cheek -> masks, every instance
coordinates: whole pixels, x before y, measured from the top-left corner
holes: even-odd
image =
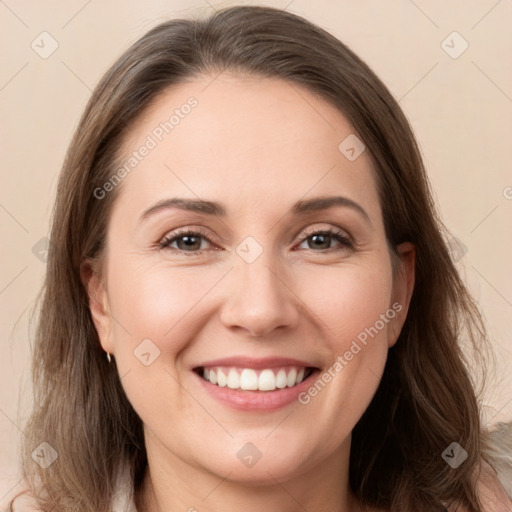
[[[391,270],[382,264],[382,259],[372,264],[369,260],[365,265],[359,264],[348,264],[342,267],[321,268],[311,271],[297,282],[300,297],[306,304],[309,310],[317,317],[319,325],[338,353],[347,350],[351,340],[356,338],[359,333],[372,326],[390,307],[391,294],[392,290]],[[379,330],[386,331],[387,323],[385,328]]]
[[[211,269],[205,270],[198,267],[163,267],[161,263],[157,265],[144,263],[139,265],[126,265],[123,270],[120,265],[108,276],[111,287],[110,299],[114,307],[114,312],[130,334],[131,342],[136,345],[146,338],[153,340],[163,354],[177,354],[189,340],[197,326],[198,330],[202,321],[200,304],[204,299],[205,293],[214,286],[221,276],[219,272]],[[117,327],[116,337],[126,337],[126,332]]]
[[[206,321],[202,299],[207,291],[218,281],[222,274],[215,270],[202,271],[197,267],[167,267],[157,264],[120,259],[118,265],[109,271],[109,298],[113,307],[112,312],[116,319],[113,323],[116,361],[124,390],[138,415],[151,426],[160,421],[168,424],[169,411],[179,410],[181,420],[193,422],[200,413],[192,400],[180,388],[182,384],[179,369],[181,353],[195,337]],[[174,426],[168,429],[173,432]]]
[[[300,403],[311,409],[311,413],[321,418],[329,428],[338,428],[342,424],[346,429],[333,439],[333,443],[351,430],[370,402],[378,386],[386,362],[388,346],[387,341],[388,331],[395,316],[395,311],[390,303],[391,299],[391,270],[384,266],[369,266],[356,266],[327,270],[316,276],[315,285],[308,293],[303,292],[303,296],[308,298],[308,306],[320,320],[318,324],[322,330],[322,341],[329,349],[332,364],[316,378],[312,385],[300,398]]]
[[[109,296],[115,317],[114,330],[117,339],[130,333],[132,349],[145,339],[153,339],[163,353],[176,354],[191,340],[194,334],[202,329],[214,309],[222,306],[222,297],[229,298],[229,289],[222,293],[222,279],[226,270],[213,266],[185,265],[168,267],[150,262],[137,263],[137,259],[127,259],[118,262],[109,272]],[[336,267],[325,265],[297,267],[287,272],[282,278],[293,293],[283,289],[282,294],[299,307],[301,302],[306,308],[306,316],[322,331],[318,334],[338,353],[344,353],[350,345],[350,340],[358,336],[364,329],[372,326],[389,307],[391,292],[390,272],[381,260],[375,261],[368,259],[364,262],[348,263]],[[208,295],[216,287],[215,293]]]

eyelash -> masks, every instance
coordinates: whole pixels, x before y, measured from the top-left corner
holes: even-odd
[[[180,229],[182,230],[177,230],[168,237],[166,237],[158,243],[159,249],[166,249],[175,252],[183,253],[189,256],[195,256],[203,254],[203,250],[191,251],[187,251],[180,249],[170,247],[170,244],[185,235],[198,237],[202,237],[210,243],[212,243],[207,235],[201,229],[191,230],[187,228]],[[335,252],[342,250],[354,250],[354,245],[351,240],[340,231],[331,228],[329,229],[319,229],[306,232],[300,243],[315,235],[327,235],[333,238],[341,244],[341,247],[337,248],[331,248],[317,251],[313,249],[308,249],[309,251],[322,253]]]

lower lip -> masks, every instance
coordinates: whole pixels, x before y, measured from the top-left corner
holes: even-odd
[[[235,409],[245,411],[271,411],[279,409],[297,400],[300,393],[304,391],[309,387],[312,380],[320,371],[315,369],[307,378],[297,385],[271,391],[248,391],[223,387],[210,383],[194,372],[193,373],[200,381],[205,390],[215,399],[223,404]]]

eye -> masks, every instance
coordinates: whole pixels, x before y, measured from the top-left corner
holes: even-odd
[[[322,229],[306,233],[306,236],[301,243],[302,244],[311,240],[311,244],[308,243],[308,248],[316,252],[328,251],[335,250],[333,251],[342,250],[353,249],[353,244],[347,235],[343,231],[335,229]],[[337,241],[342,247],[330,247],[331,243],[333,240]],[[320,249],[322,251],[316,251],[316,249]]]
[[[211,244],[212,243],[206,234],[199,229],[193,230],[185,228],[176,231],[165,237],[158,245],[162,249],[167,249],[175,252],[190,253],[186,255],[200,255],[205,248],[201,242],[204,241]],[[312,241],[312,243],[308,245],[307,249],[317,252],[337,251],[342,250],[353,249],[353,244],[350,239],[343,231],[335,229],[318,229],[306,233],[306,236],[301,243]],[[331,247],[331,241],[337,241],[340,247]],[[173,247],[174,244],[178,245]]]
[[[189,229],[185,229],[181,230],[178,230],[172,233],[171,236],[165,238],[158,244],[161,249],[168,249],[175,251],[194,254],[196,255],[201,253],[204,247],[201,247],[201,240],[205,240],[209,243],[211,243],[208,237],[200,230],[193,231]],[[178,247],[171,247],[176,242]]]

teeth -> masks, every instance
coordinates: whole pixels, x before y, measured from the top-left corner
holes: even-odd
[[[272,370],[267,369],[262,371],[259,377],[259,384],[258,389],[262,391],[267,391],[274,390],[276,386],[275,383],[276,378]]]
[[[232,389],[238,389],[240,386],[240,376],[236,370],[232,368],[229,372],[227,380],[227,387],[231,388]]]
[[[240,381],[240,385],[241,389],[246,390],[258,390],[258,376],[254,370],[250,369],[245,369],[241,371]],[[209,381],[214,383],[211,380]]]
[[[216,373],[217,373],[217,385],[221,387],[225,387],[227,384],[227,377],[222,370],[223,369],[219,369]],[[215,373],[212,369],[210,372],[210,376],[213,373]],[[210,381],[211,383],[211,378]]]
[[[288,387],[292,387],[297,381],[296,382],[297,374],[297,370],[294,368],[292,368],[288,375],[286,384]]]
[[[214,368],[203,368],[203,378],[213,384],[223,387],[227,387],[231,389],[270,391],[277,389],[275,388],[283,389],[287,387],[292,387],[303,381],[305,374],[305,368],[292,367],[282,368],[278,370],[268,369],[264,369],[259,372],[253,369],[247,368],[242,369],[214,367]]]
[[[275,380],[276,386],[277,387],[281,389],[286,387],[287,383],[287,377],[286,373],[284,369],[280,369],[278,373]]]

